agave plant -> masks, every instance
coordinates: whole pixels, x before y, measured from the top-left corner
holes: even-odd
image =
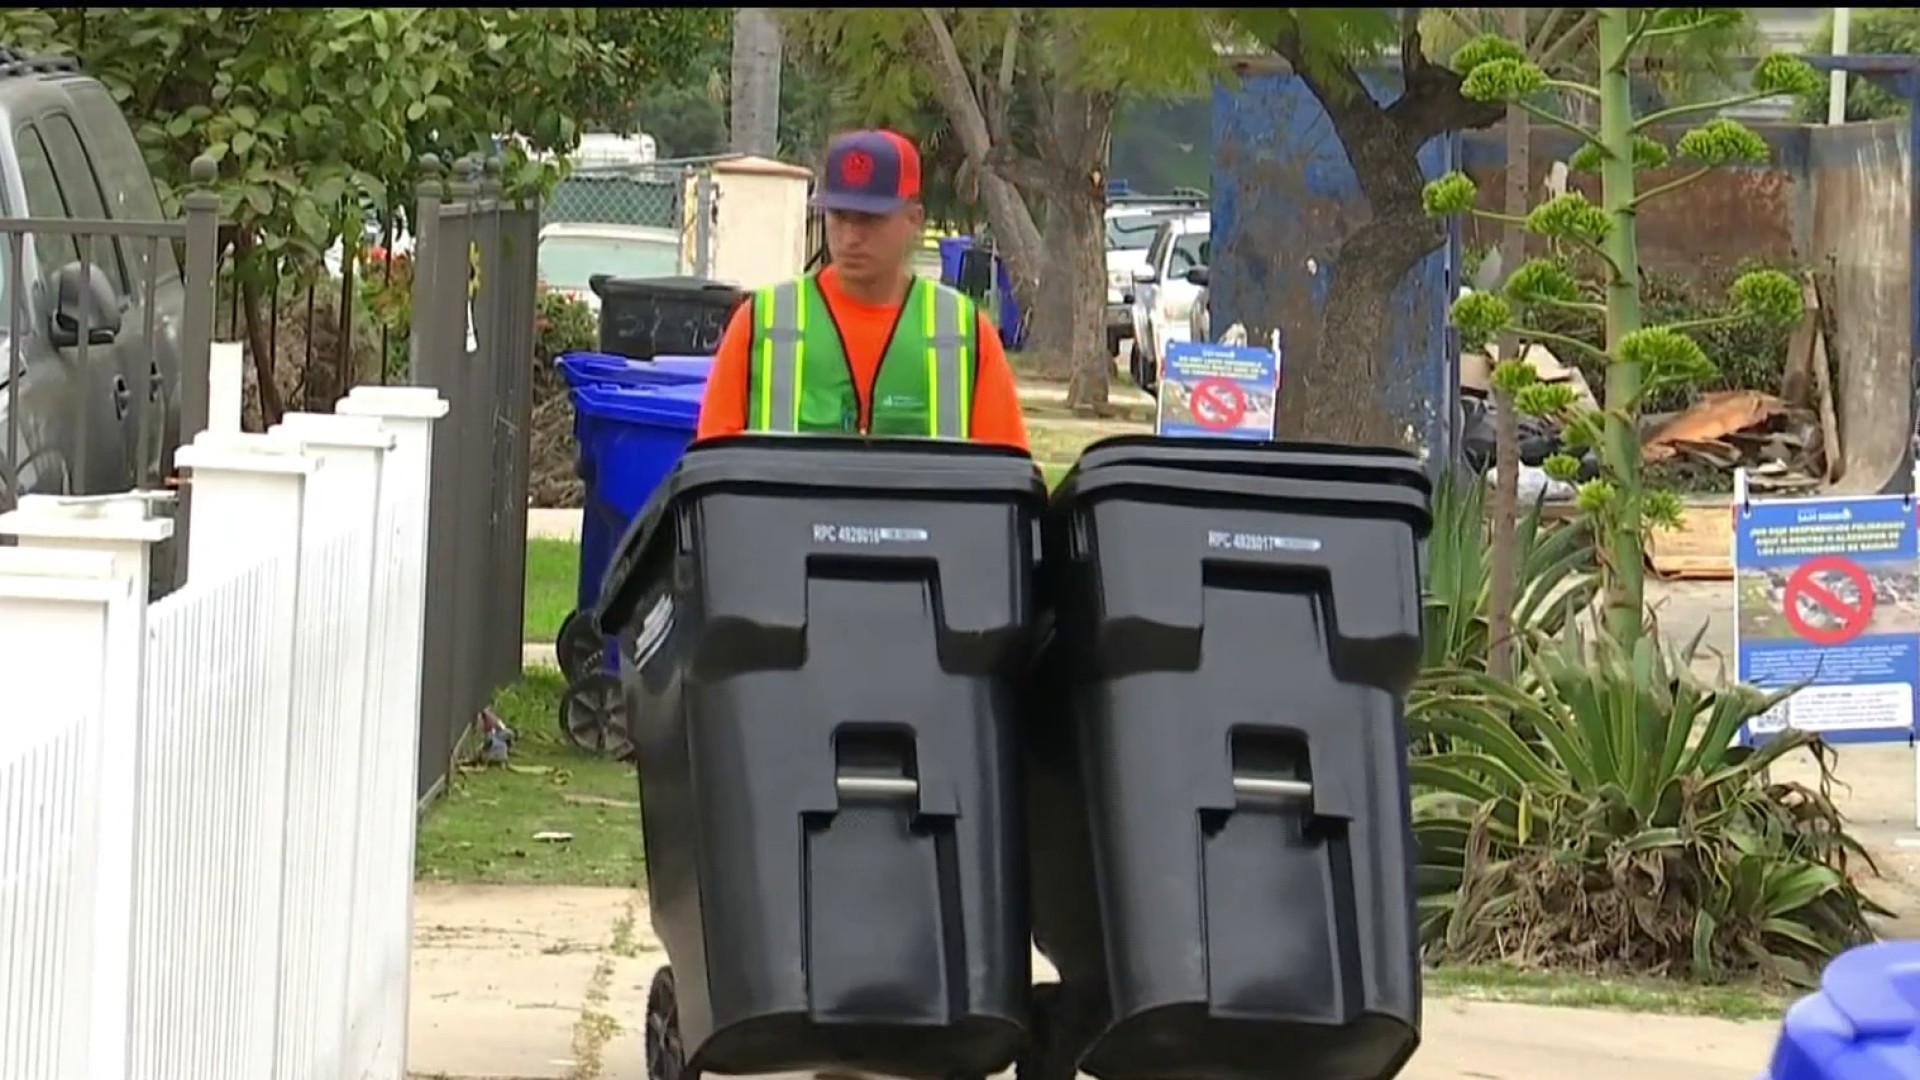
[[[1433,526],[1426,553],[1426,593],[1424,603],[1424,666],[1484,670],[1490,648],[1491,534],[1487,517],[1485,486],[1476,480],[1456,480],[1448,475],[1438,485],[1433,502]],[[1598,587],[1587,529],[1581,522],[1545,523],[1537,506],[1527,511],[1516,524],[1513,633],[1522,644],[1557,637],[1573,615],[1589,606]]]
[[[1423,935],[1435,959],[1679,974],[1707,980],[1754,972],[1798,982],[1810,981],[1826,958],[1871,937],[1866,916],[1885,913],[1854,885],[1848,870],[1873,867],[1829,798],[1830,761],[1822,744],[1806,733],[1788,732],[1755,749],[1738,744],[1739,728],[1786,696],[1745,686],[1711,687],[1690,673],[1698,636],[1670,656],[1651,635],[1627,650],[1605,635],[1588,643],[1571,625],[1559,643],[1530,654],[1528,688],[1504,685],[1478,670],[1431,671],[1409,701],[1409,732],[1448,748],[1411,761]],[[1770,781],[1766,767],[1792,753],[1811,753],[1820,763],[1815,786]]]

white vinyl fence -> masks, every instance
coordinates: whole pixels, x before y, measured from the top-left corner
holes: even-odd
[[[329,415],[295,414],[264,436],[237,433],[237,415],[177,454],[192,490],[187,585],[148,604],[149,546],[171,532],[146,494],[71,500],[29,496],[0,526],[19,546],[0,549],[0,1080],[400,1080],[404,1074],[429,470],[434,423],[447,407],[430,389],[357,388]]]

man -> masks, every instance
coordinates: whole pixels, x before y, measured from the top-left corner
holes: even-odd
[[[698,440],[744,432],[934,437],[995,443],[1025,450],[1028,446],[1016,385],[995,329],[963,293],[912,274],[908,259],[920,242],[925,216],[920,200],[920,157],[910,141],[893,131],[868,130],[839,135],[830,142],[825,172],[812,203],[825,212],[830,265],[816,274],[758,291],[736,310],[719,344],[701,409]]]

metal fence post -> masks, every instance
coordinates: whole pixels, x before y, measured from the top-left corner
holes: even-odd
[[[219,197],[208,189],[217,179],[217,163],[203,155],[192,162],[189,173],[196,188],[183,199],[186,230],[185,275],[187,290],[183,316],[182,369],[181,445],[190,444],[208,425],[210,348],[214,330],[216,291]]]
[[[694,273],[696,277],[709,278],[713,273],[713,226],[716,195],[712,169],[707,167],[699,169],[696,178],[695,239],[695,260]]]

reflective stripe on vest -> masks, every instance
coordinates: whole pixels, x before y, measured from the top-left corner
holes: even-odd
[[[755,404],[759,430],[772,433],[793,434],[799,431],[800,389],[804,372],[806,307],[802,293],[803,281],[792,281],[761,291],[754,302],[761,319],[761,343],[756,382],[758,392]]]
[[[759,431],[791,435],[800,432],[800,411],[806,359],[805,278],[762,290],[754,298],[761,329],[755,376],[756,400],[751,404]],[[929,435],[935,438],[962,439],[970,437],[971,380],[966,377],[972,344],[971,304],[962,293],[927,283],[916,283],[908,300],[917,302],[927,344],[925,361],[928,389]],[[902,319],[913,314],[903,310]]]

